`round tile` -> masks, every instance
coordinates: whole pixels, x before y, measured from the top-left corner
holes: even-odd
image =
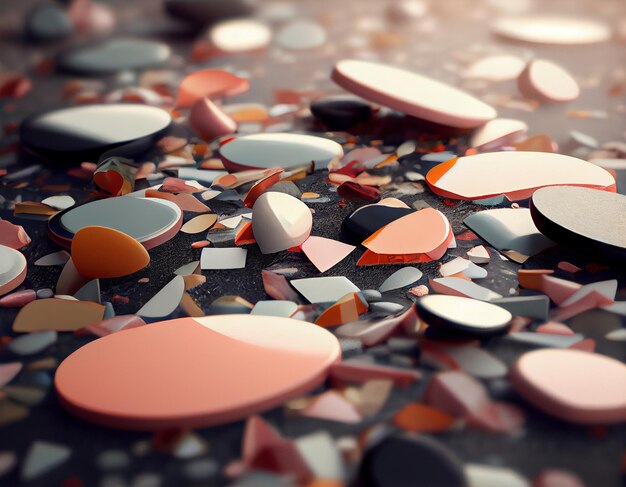
[[[285,133],[265,133],[238,137],[220,147],[220,155],[226,169],[233,172],[249,169],[263,169],[275,166],[280,166],[287,170],[298,168],[309,165],[314,162],[317,169],[325,168],[333,161],[340,159],[343,155],[343,149],[338,143],[324,138],[308,135]]]
[[[104,152],[115,147],[132,142],[136,142],[138,152],[145,150],[166,132],[171,122],[171,114],[160,108],[137,104],[96,104],[77,106],[49,111],[29,116],[20,125],[20,142],[28,149],[41,155],[50,157],[77,158],[83,156],[93,156],[96,160]]]
[[[442,327],[454,332],[460,332],[472,335],[494,335],[506,331],[512,318],[511,313],[496,305],[486,302],[464,297],[448,295],[428,295],[420,298],[416,304],[417,313],[423,321],[432,326]]]
[[[0,245],[0,295],[6,294],[19,286],[25,279],[27,271],[27,263],[23,254],[15,249],[2,245]]]
[[[513,141],[527,132],[528,128],[527,124],[523,120],[498,118],[490,121],[473,133],[469,143],[471,147],[487,150],[502,146]]]
[[[318,48],[326,42],[327,36],[326,31],[322,25],[314,21],[299,19],[291,22],[284,26],[277,32],[275,40],[278,45],[285,48],[295,50],[301,50]]]
[[[57,61],[58,66],[67,71],[97,75],[102,75],[127,70],[144,69],[164,63],[170,57],[171,49],[167,44],[150,40],[136,38],[114,38],[97,43],[70,49],[60,55]]]
[[[88,344],[70,355],[57,369],[55,384],[61,403],[72,413],[84,419],[108,426],[138,430],[156,430],[185,427],[196,428],[233,421],[270,408],[310,390],[324,381],[328,368],[340,358],[340,345],[333,335],[320,327],[293,319],[250,315],[222,315],[199,318],[184,318],[152,324],[109,335]],[[168,351],[184,350],[184,353],[166,353]]]
[[[473,200],[488,198],[504,194],[512,200],[528,199],[539,187],[559,185],[575,185],[611,189],[615,189],[615,180],[609,172],[589,162],[574,157],[556,153],[525,151],[500,151],[453,158],[434,167],[426,174],[426,181],[433,192],[441,196],[449,198]],[[491,177],[477,177],[482,174],[489,174]]]
[[[93,201],[80,206],[70,208],[52,217],[49,221],[49,234],[54,241],[65,247],[69,247],[74,234],[84,227],[91,226],[98,226],[110,228],[125,233],[139,242],[147,249],[153,248],[171,239],[178,231],[182,225],[182,212],[178,206],[167,200],[152,198],[117,197]]]
[[[571,101],[577,99],[580,94],[580,90],[576,81],[564,68],[552,62],[541,59],[535,59],[529,63],[519,76],[518,81],[518,87],[521,93],[528,97],[548,102],[559,103]]]
[[[516,16],[514,17],[504,17],[496,20],[492,25],[493,32],[504,37],[516,40],[534,43],[557,44],[586,44],[607,41],[611,35],[611,29],[605,24],[591,20],[570,17],[548,16]]]
[[[551,186],[535,191],[530,201],[530,214],[539,231],[556,242],[598,259],[626,263],[626,196],[616,193],[580,187],[566,186]]]
[[[522,58],[512,55],[493,55],[480,59],[469,66],[463,74],[464,78],[485,80],[491,82],[502,82],[516,79],[524,68],[526,64]]]
[[[433,79],[399,68],[372,62],[353,60],[342,60],[335,65],[331,78],[346,90],[371,101],[428,121],[452,127],[465,128],[472,128],[480,126],[496,117],[496,112],[492,107],[464,92]]]
[[[231,53],[245,52],[266,48],[271,39],[271,30],[267,25],[259,21],[250,19],[234,19],[221,22],[213,26],[209,32],[209,39],[215,47],[224,52]]]
[[[592,425],[599,424],[625,422],[626,416],[626,365],[619,361],[600,354],[577,350],[561,349],[542,349],[525,353],[514,363],[510,371],[510,380],[516,391],[533,405],[549,414],[572,422]]]

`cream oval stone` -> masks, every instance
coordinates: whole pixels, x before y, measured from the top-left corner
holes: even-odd
[[[309,135],[285,133],[264,133],[243,136],[236,138],[220,147],[220,155],[225,167],[233,172],[249,169],[263,169],[275,166],[279,166],[289,170],[309,165],[313,162],[316,169],[326,168],[329,164],[342,158],[344,149],[337,143],[328,139]]]

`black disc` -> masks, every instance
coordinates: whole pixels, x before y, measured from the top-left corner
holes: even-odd
[[[467,483],[462,465],[452,453],[438,441],[426,436],[412,436],[405,434],[394,434],[380,441],[367,452],[362,461],[360,473],[360,484],[364,487],[465,487]]]
[[[256,5],[256,1],[252,0],[165,0],[164,7],[168,14],[181,20],[200,25],[209,24],[220,20],[237,17],[245,17],[250,15],[254,12]]]
[[[313,115],[325,124],[328,129],[333,130],[345,130],[350,128],[359,122],[370,118],[372,113],[371,105],[361,100],[351,97],[343,96],[341,97],[331,97],[319,99],[312,102],[310,108]]]

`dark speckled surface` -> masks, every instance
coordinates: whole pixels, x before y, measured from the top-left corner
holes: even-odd
[[[477,18],[474,2],[447,1],[433,6],[438,26],[433,34],[407,42],[404,62],[431,75],[451,82],[456,74],[444,68],[447,61],[463,55],[473,45],[516,52],[531,52],[558,60],[579,77],[601,76],[601,84],[583,91],[583,97],[570,107],[552,106],[530,113],[503,109],[499,115],[522,118],[529,123],[532,134],[546,132],[565,144],[569,130],[577,129],[595,136],[602,141],[621,140],[624,130],[623,114],[615,110],[621,99],[606,96],[607,82],[615,66],[625,65],[624,45],[616,42],[571,48],[520,45],[489,37],[486,26],[490,13]],[[512,437],[468,429],[437,435],[462,461],[510,467],[531,479],[544,468],[564,468],[577,473],[591,487],[621,486],[620,459],[626,446],[626,430],[623,425],[600,431],[571,425],[547,416],[523,404],[504,381],[486,381],[492,396],[521,404],[529,415],[522,434]],[[58,404],[52,387],[42,404],[32,407],[28,419],[0,428],[0,450],[15,450],[20,460],[33,440],[42,439],[67,445],[73,450],[71,460],[28,486],[53,486],[70,477],[79,477],[85,486],[98,486],[103,474],[95,465],[97,454],[110,448],[128,451],[135,442],[151,439],[148,433],[123,432],[95,426],[70,417]],[[295,63],[280,63],[261,57],[244,56],[216,59],[200,66],[231,66],[248,71],[267,69],[267,76],[251,82],[252,90],[234,101],[260,101],[272,104],[272,88],[306,89],[316,86],[339,93],[322,75],[341,54],[330,48],[321,53],[295,54]],[[101,281],[103,302],[117,295],[129,297],[129,303],[114,303],[116,314],[134,313],[171,279],[174,269],[200,257],[200,251],[189,247],[199,237],[180,233],[173,239],[150,252],[152,265],[132,276]],[[260,271],[273,265],[298,268],[295,278],[320,275],[302,254],[285,252],[263,256],[255,245],[249,246],[245,270],[203,271],[208,281],[190,292],[205,311],[214,299],[223,295],[238,295],[253,303],[265,298]],[[312,419],[287,417],[280,408],[269,412],[264,416],[290,438],[324,428],[336,437],[357,434],[366,426],[389,418],[401,405],[419,399],[432,371],[422,366],[425,376],[421,382],[406,390],[395,390],[385,408],[377,417],[357,426]],[[188,54],[193,37],[162,18],[158,2],[119,2],[115,2],[118,14],[124,21],[118,31],[167,40],[181,59]],[[26,46],[18,39],[17,20],[32,2],[0,2],[0,67],[29,71],[41,54],[51,55],[65,43],[39,47]],[[24,153],[20,155],[20,166],[41,163],[45,166],[24,189],[0,185],[0,194],[6,199],[40,200],[50,194],[38,189],[43,184],[72,183],[70,193],[79,203],[89,197],[90,183],[68,178],[63,159],[45,164]],[[329,192],[323,171],[296,182],[301,191],[313,191],[332,198],[328,203],[308,205],[315,210],[312,234],[339,239],[342,220],[360,203],[339,204],[335,194]],[[0,101],[0,123],[17,122],[36,109],[62,105],[61,88],[69,76],[56,74],[34,77],[34,88],[29,96],[17,102]],[[622,325],[618,316],[595,310],[568,320],[570,327],[597,341],[597,350],[625,361],[625,343],[605,341],[606,332]],[[130,466],[115,473],[129,481],[144,472],[159,473],[165,486],[188,485],[181,472],[187,462],[162,453],[133,456]],[[239,456],[242,422],[197,431],[210,443],[209,455],[222,466]],[[355,267],[363,249],[359,249],[324,275],[344,275],[362,289],[377,288],[396,268],[391,266]],[[365,142],[372,134],[392,145],[423,134],[423,129],[412,121],[393,115],[357,130]],[[300,8],[314,16],[345,19],[352,13],[376,18],[383,2],[352,2],[340,3],[325,2],[303,2]],[[23,250],[29,262],[58,249],[47,236],[45,222],[13,217],[10,210],[0,209],[0,216],[24,226],[33,241]],[[486,267],[490,275],[479,283],[506,296],[517,291],[516,272],[520,265],[494,257]],[[455,234],[464,233],[463,218],[484,208],[468,202],[449,206],[427,190],[422,194],[401,197],[409,205],[418,198],[447,214]],[[611,22],[625,11],[617,0],[597,2],[553,2],[551,10],[599,16]],[[51,354],[61,360],[93,337],[62,333],[57,343],[45,353],[24,359],[28,362]],[[562,249],[553,249],[526,262],[528,268],[554,267],[563,259],[584,266],[587,260]],[[61,268],[30,266],[25,286],[35,289],[54,286]],[[508,363],[529,347],[498,338],[485,343],[486,348]],[[616,277],[621,280],[617,299],[626,300],[626,274],[615,268],[594,273],[580,272],[575,279],[581,283]],[[566,108],[607,110],[607,120],[581,120],[564,116]],[[1,309],[0,314],[0,335],[11,334],[10,328],[16,311]],[[458,240],[459,248],[449,251],[443,261],[465,254],[465,250],[481,242]],[[410,169],[426,172],[428,165],[416,168],[418,154],[405,157],[397,173]],[[209,201],[208,206],[217,213],[230,214],[239,207],[229,203]],[[400,47],[380,52],[380,58],[403,65]],[[424,274],[420,284],[437,275],[438,262],[419,265]],[[15,471],[0,481],[1,486],[20,485]],[[389,297],[408,303],[404,290],[389,292]],[[329,30],[331,41],[348,32],[336,26]],[[219,476],[214,480],[190,485],[225,485],[225,480]],[[0,350],[0,363],[16,359],[7,352]],[[9,135],[0,143],[0,147],[17,142]],[[164,358],[184,350],[163,350]],[[571,279],[572,275],[557,270],[556,276]],[[112,77],[106,80],[111,88],[119,81]],[[149,283],[137,283],[140,277],[149,277]],[[52,379],[51,373],[43,373],[47,381]],[[179,309],[172,317],[183,316]]]

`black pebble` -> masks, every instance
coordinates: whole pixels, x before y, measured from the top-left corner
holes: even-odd
[[[250,15],[255,11],[256,2],[252,0],[165,0],[164,7],[167,13],[176,18],[198,25],[205,25],[225,19],[237,17],[245,17]]]
[[[462,465],[452,452],[439,442],[429,437],[396,433],[381,440],[365,454],[360,470],[359,487],[465,487],[467,483]]]
[[[312,102],[310,108],[313,115],[322,122],[329,130],[345,130],[350,128],[359,122],[369,119],[372,113],[371,106],[365,102],[351,97],[331,97],[317,100]]]
[[[384,226],[394,221],[415,211],[409,208],[390,207],[382,205],[372,205],[365,207],[359,208],[345,218],[342,225],[342,230],[345,235],[350,241],[360,243],[375,232]]]

